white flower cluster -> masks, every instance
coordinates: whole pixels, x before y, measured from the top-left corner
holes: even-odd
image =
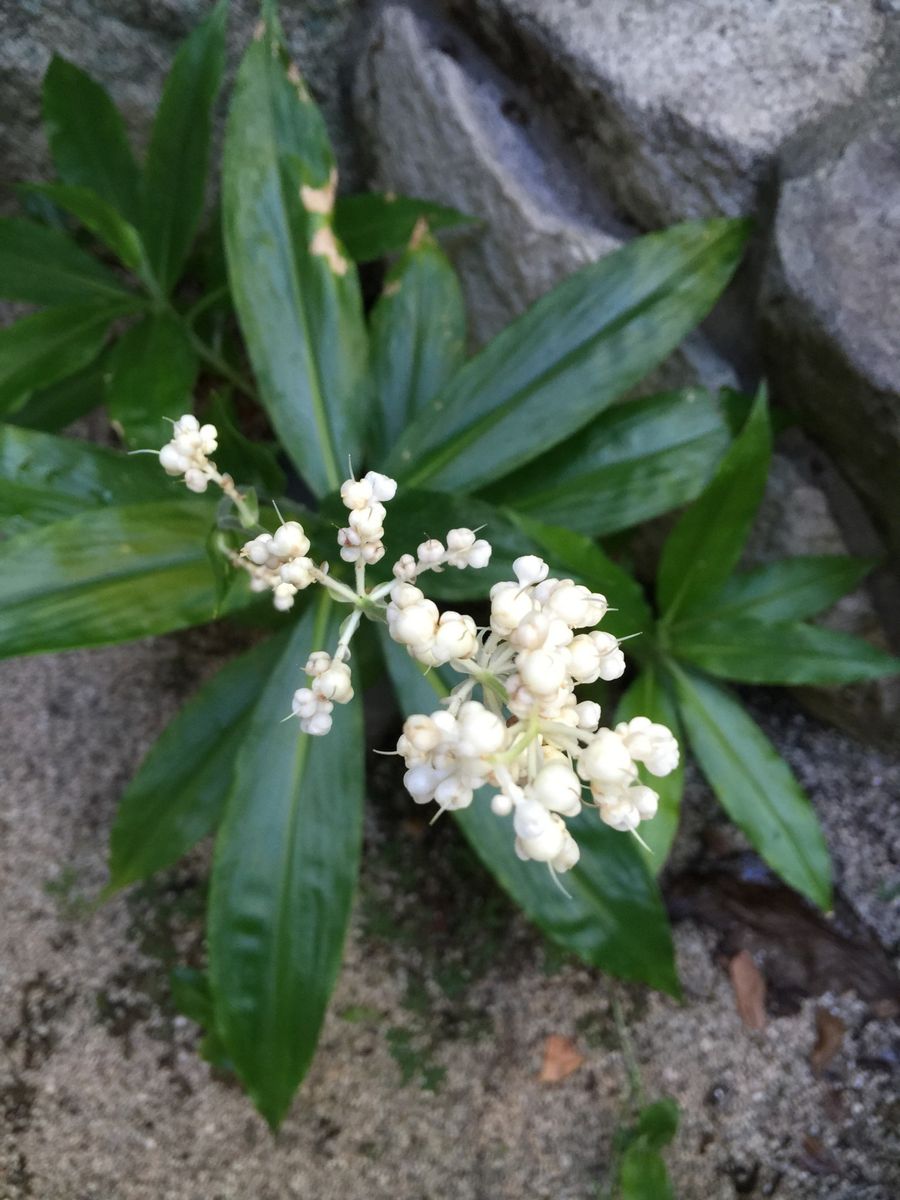
[[[490,807],[499,818],[512,815],[516,851],[521,858],[547,863],[556,872],[568,871],[578,861],[579,849],[564,821],[589,806],[615,830],[632,831],[656,813],[658,795],[639,780],[638,763],[654,776],[668,775],[678,765],[678,744],[668,728],[639,716],[612,729],[600,727],[601,706],[576,695],[578,685],[621,677],[626,665],[616,636],[594,628],[608,611],[606,598],[571,580],[550,578],[548,564],[531,554],[514,561],[515,580],[496,583],[490,591],[490,626],[481,630],[470,615],[440,610],[417,585],[424,572],[486,567],[492,546],[469,528],[450,529],[445,542],[430,538],[394,562],[392,579],[367,590],[364,571],[383,557],[385,506],[396,495],[396,481],[371,471],[362,480],[346,480],[340,491],[350,517],[337,536],[341,558],[355,567],[355,589],[329,575],[328,563],[317,565],[309,556],[310,542],[300,522],[288,521],[249,540],[231,560],[249,572],[254,590],[272,590],[276,609],[291,609],[296,593],[316,582],[353,610],[341,627],[336,652],[313,651],[304,667],[310,681],[293,694],[292,710],[305,733],[319,736],[331,731],[333,707],[353,698],[349,646],[363,616],[386,622],[391,638],[427,667],[450,666],[463,677],[440,709],[408,718],[396,748],[406,763],[405,785],[415,801],[448,810],[466,809],[484,784],[494,789]],[[159,456],[169,474],[180,474],[195,492],[214,481],[240,506],[242,500],[229,476],[220,476],[208,456],[216,447],[216,430],[187,415],[175,424],[175,435]]]
[[[578,859],[578,848],[563,820],[581,812],[583,779],[602,820],[618,830],[632,830],[656,812],[658,794],[638,781],[638,762],[660,777],[678,765],[678,744],[668,729],[641,717],[613,729],[599,728],[601,712],[597,703],[577,700],[576,685],[620,677],[625,661],[615,636],[601,631],[581,632],[601,621],[607,610],[606,598],[569,579],[550,579],[548,565],[536,556],[523,556],[513,563],[516,579],[492,587],[490,628],[481,636],[455,612],[438,617],[436,608],[411,584],[400,580],[392,587],[388,618],[391,635],[428,666],[447,661],[466,678],[452,693],[448,710],[409,718],[397,748],[407,764],[406,786],[417,803],[435,801],[442,808],[466,807],[484,782],[498,789],[491,803],[498,817],[512,813],[518,856],[549,863],[557,872],[571,868]],[[449,654],[440,639],[443,617],[448,617],[461,653]],[[473,687],[481,683],[485,703],[469,700]]]
[[[315,564],[306,556],[311,545],[301,525],[294,520],[282,523],[273,535],[265,532],[245,543],[240,552],[240,557],[246,560],[245,567],[251,575],[251,589],[258,592],[272,589],[275,609],[286,612],[293,606],[296,593],[311,585],[317,577]]]
[[[205,493],[210,481],[220,482],[221,478],[214,464],[208,458],[217,448],[217,429],[211,424],[201,425],[196,417],[191,414],[185,414],[174,424],[173,437],[159,452],[160,463],[169,476],[183,476],[187,488],[196,493]]]
[[[311,678],[311,687],[299,688],[294,694],[292,701],[292,713],[299,718],[301,729],[305,732],[316,736],[327,734],[331,728],[334,703],[345,704],[354,696],[350,669],[347,663],[333,658],[326,652],[318,651],[311,654],[304,669]]]

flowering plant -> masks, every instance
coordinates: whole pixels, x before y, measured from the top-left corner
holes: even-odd
[[[675,738],[689,744],[724,805],[772,867],[821,905],[830,901],[828,855],[811,806],[784,763],[717,677],[749,682],[846,682],[895,669],[889,655],[805,623],[861,578],[868,565],[849,559],[797,560],[734,574],[765,479],[769,450],[767,404],[690,389],[622,401],[710,309],[739,261],[747,229],[741,221],[692,222],[641,238],[568,279],[469,359],[460,286],[432,231],[464,218],[430,203],[386,197],[337,198],[333,158],[321,117],[284,49],[270,2],[237,77],[225,137],[221,215],[199,239],[212,115],[224,54],[225,3],[219,3],[181,49],[166,86],[143,170],[135,163],[119,117],[103,90],[61,59],[48,70],[44,102],[59,181],[25,193],[30,218],[0,222],[0,284],[6,297],[45,307],[0,334],[0,577],[0,655],[101,646],[235,616],[275,632],[211,678],[160,736],[123,797],[110,842],[111,891],[169,866],[207,834],[215,834],[207,923],[209,968],[192,1006],[268,1120],[277,1126],[310,1062],[339,965],[359,860],[364,778],[360,675],[351,673],[351,642],[367,618],[378,626],[380,655],[407,721],[397,746],[412,799],[448,809],[497,881],[552,938],[597,967],[677,993],[671,940],[656,879],[675,831],[683,779]],[[653,603],[639,583],[594,540],[693,500],[664,546]],[[162,418],[181,412],[196,393],[165,446],[159,464],[53,434],[102,401],[126,446],[159,447]],[[594,697],[575,693],[623,674],[622,640],[639,668],[606,729]],[[365,312],[356,262],[399,251],[378,300]],[[389,505],[391,543],[402,552],[388,571],[382,538]],[[367,472],[340,483],[346,459]],[[340,558],[326,568],[337,526]]]

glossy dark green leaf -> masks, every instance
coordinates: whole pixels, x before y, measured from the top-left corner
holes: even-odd
[[[664,545],[657,578],[657,601],[667,623],[673,621],[719,589],[738,561],[764,491],[771,453],[771,436],[765,392],[762,388],[743,429],[722,460],[714,476],[700,496],[681,517]]]
[[[674,680],[681,719],[699,765],[728,814],[743,831],[757,851],[785,881],[825,910],[831,905],[831,871],[827,847],[814,810],[786,762],[730,692],[719,685],[669,664],[668,670]]]
[[[900,672],[900,660],[860,638],[825,628],[796,622],[777,623],[743,618],[729,618],[720,621],[711,619],[671,630],[669,647],[675,656],[716,676],[738,682],[795,685],[838,685],[882,677]]]
[[[363,262],[373,260],[404,249],[408,243],[417,224],[424,219],[432,232],[473,223],[477,220],[451,208],[427,201],[391,194],[367,193],[359,195],[339,197],[336,204],[335,217],[335,229],[338,237],[354,261]]]
[[[625,978],[639,980],[677,996],[679,990],[669,928],[661,897],[633,839],[607,828],[592,811],[568,823],[581,849],[580,863],[562,879],[569,896],[561,891],[545,867],[517,859],[511,820],[494,816],[484,795],[478,795],[470,808],[453,814],[476,853],[502,886],[542,930],[555,941],[593,965]],[[381,630],[382,646],[400,706],[407,713],[434,711],[446,691],[436,672],[423,675],[418,665]]]
[[[109,355],[106,378],[106,403],[110,418],[122,429],[127,444],[133,448],[159,449],[171,436],[171,426],[167,423],[194,409],[192,393],[198,369],[198,360],[182,323],[171,313],[150,314],[133,326],[118,340]]]
[[[171,484],[154,458],[128,456],[85,442],[7,425],[0,425],[0,531],[9,536],[31,526],[65,519],[87,509],[171,498]]]
[[[152,130],[144,175],[142,228],[146,241],[148,256],[155,275],[165,293],[169,292],[179,277],[202,215],[211,139],[213,108],[219,91],[225,59],[225,31],[228,0],[219,0],[208,16],[181,45],[165,85]]]
[[[234,784],[217,838],[210,892],[208,927],[210,971],[217,1028],[239,1075],[258,1108],[273,1128],[280,1123],[313,1056],[325,1009],[337,975],[357,875],[364,794],[363,730],[360,698],[334,708],[334,727],[326,737],[302,735],[295,720],[284,722],[295,689],[304,684],[303,665],[311,650],[335,645],[339,620],[328,616],[327,600],[297,624],[255,707],[235,767]]]
[[[235,762],[249,725],[250,716],[265,687],[270,674],[285,649],[286,634],[264,641],[217,672],[177,714],[154,744],[121,799],[110,841],[110,889],[118,889],[173,864],[218,825],[233,781]]]
[[[121,116],[104,88],[73,64],[56,55],[51,61],[44,79],[43,102],[45,125],[56,170],[63,183],[92,189],[130,221],[136,223],[140,217],[139,172],[130,147]]]
[[[45,184],[41,185],[29,185],[29,191],[43,196],[73,216],[115,254],[124,265],[139,274],[146,276],[146,261],[144,249],[137,229],[111,204],[90,188],[63,184]]]
[[[33,393],[26,402],[4,418],[8,423],[25,428],[42,430],[48,432],[57,432],[101,405],[105,395],[104,371],[106,355],[102,352],[94,360],[77,372]]]
[[[173,969],[170,975],[170,987],[175,1008],[203,1028],[204,1034],[198,1047],[201,1057],[219,1070],[233,1072],[233,1066],[216,1031],[211,988],[207,972],[181,966]]]
[[[659,808],[653,820],[641,822],[639,832],[648,849],[638,846],[650,868],[656,875],[664,866],[678,827],[684,783],[684,760],[686,749],[678,718],[677,708],[667,692],[657,669],[652,665],[647,665],[622,696],[616,711],[616,721],[627,721],[637,716],[645,716],[670,728],[680,742],[681,758],[678,768],[668,776],[659,778],[650,774],[643,766],[639,767],[641,782],[655,790],[659,797]]]
[[[709,310],[737,266],[747,230],[745,222],[716,220],[678,225],[662,233],[648,235],[571,276],[500,333],[485,349],[468,361],[436,399],[424,409],[397,444],[385,470],[409,483],[446,489],[482,489],[571,435],[623,394],[660,361]]]
[[[0,330],[0,413],[13,411],[19,402],[36,390],[46,387],[78,371],[96,358],[104,343],[108,329],[114,318],[123,312],[123,307],[104,304],[79,305],[47,309]]]
[[[377,407],[372,430],[374,462],[382,461],[411,419],[434,397],[462,364],[465,354],[466,320],[462,294],[456,274],[443,252],[430,238],[422,237],[402,255],[389,274],[381,295],[371,314],[372,371]]]
[[[802,556],[767,564],[730,576],[720,590],[698,600],[690,615],[683,618],[683,623],[707,622],[711,618],[721,621],[747,618],[760,621],[782,622],[803,620],[825,611],[845,594],[855,589],[875,565],[873,560],[841,556]]]
[[[275,22],[270,18],[246,53],[238,76],[226,132],[223,169],[223,223],[233,298],[263,401],[286,452],[319,496],[337,487],[346,475],[346,461],[360,462],[368,396],[367,337],[356,270],[333,235],[331,203],[337,174],[323,121],[294,66],[286,61]]]
[[[693,388],[639,399],[613,406],[582,431],[485,492],[485,497],[552,524],[563,525],[587,535],[600,536],[626,529],[689,502],[699,494],[731,441],[728,417],[716,396],[702,389]]]
[[[628,654],[642,659],[648,654],[652,644],[655,621],[641,586],[625,569],[608,557],[602,549],[588,538],[571,530],[545,525],[519,514],[510,514],[519,526],[535,543],[556,574],[563,573],[588,586],[594,591],[606,596],[611,609],[603,619],[603,628],[621,638],[630,638],[627,645]]]
[[[116,643],[199,624],[211,618],[215,602],[213,577],[206,557],[205,540],[215,512],[211,502],[185,499],[90,510],[76,517],[34,529],[0,543],[0,657]],[[249,589],[245,586],[229,597],[229,608],[250,602]]]
[[[617,1200],[675,1200],[675,1195],[662,1157],[658,1151],[647,1147],[642,1139],[636,1139],[624,1153],[619,1170]]]
[[[258,487],[270,496],[281,496],[286,488],[285,475],[277,461],[275,444],[255,442],[245,437],[238,426],[234,406],[226,394],[212,393],[208,410],[204,410],[204,418],[216,426],[218,433],[218,447],[215,454],[215,461],[220,471],[230,473],[240,487],[249,484]]]
[[[69,237],[59,231],[22,219],[0,219],[0,294],[3,298],[41,305],[89,305],[105,301],[114,301],[131,296],[118,279]]]

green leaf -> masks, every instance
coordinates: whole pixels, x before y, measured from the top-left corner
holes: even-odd
[[[827,847],[814,810],[786,762],[730,692],[716,684],[669,664],[668,670],[674,680],[681,718],[701,769],[727,812],[761,855],[783,879],[823,909],[831,907],[830,863]]]
[[[430,238],[422,237],[405,252],[390,272],[383,291],[371,314],[372,372],[378,408],[372,431],[374,461],[382,460],[414,415],[432,400],[460,366],[465,356],[466,320],[462,294],[455,272],[443,252]]]
[[[511,513],[513,520],[538,546],[544,557],[557,572],[561,571],[606,597],[611,607],[603,621],[603,628],[621,638],[641,634],[628,643],[629,654],[642,659],[651,651],[654,631],[654,618],[640,585],[626,570],[609,558],[601,548],[585,536],[566,529],[542,524],[520,514]]]
[[[271,20],[248,50],[239,72],[226,130],[223,169],[223,219],[230,278],[235,305],[265,407],[287,453],[318,496],[340,486],[348,458],[360,462],[368,392],[367,339],[357,272],[334,238],[330,205],[337,174],[323,121],[294,66],[286,61],[275,23]]]
[[[23,405],[5,417],[7,422],[20,427],[55,432],[62,429],[99,406],[103,402],[105,389],[104,378],[106,355],[101,353],[97,358],[77,372],[33,393]]]
[[[652,788],[659,796],[659,807],[655,818],[641,823],[639,833],[649,850],[639,846],[650,869],[657,874],[664,866],[678,827],[684,783],[684,759],[686,748],[680,731],[677,708],[666,691],[657,669],[649,664],[634,681],[622,697],[616,711],[616,722],[628,721],[637,716],[645,716],[670,728],[681,744],[681,759],[676,770],[662,779],[652,775],[639,765],[639,774],[642,783]]]
[[[99,304],[85,305],[81,304],[48,309],[27,317],[0,331],[0,414],[14,409],[16,402],[35,390],[49,386],[81,369],[96,357],[104,343],[109,325],[124,309],[122,305]]]
[[[338,971],[355,884],[360,849],[364,780],[362,713],[359,697],[334,709],[334,726],[327,737],[302,735],[295,721],[284,722],[294,690],[303,683],[302,667],[311,649],[334,645],[339,621],[329,616],[327,599],[296,626],[254,709],[235,767],[234,784],[216,843],[210,893],[208,928],[210,968],[217,1028],[239,1076],[272,1128],[279,1125],[312,1058],[324,1014]]]
[[[501,885],[549,937],[588,962],[623,978],[640,980],[676,996],[679,992],[670,933],[663,904],[654,881],[641,858],[635,841],[606,827],[592,811],[567,823],[582,850],[579,864],[562,878],[568,897],[558,887],[547,869],[536,863],[524,863],[516,857],[511,821],[494,816],[484,795],[479,795],[469,809],[453,813],[472,847]],[[401,707],[405,713],[433,712],[446,690],[434,670],[426,676],[408,654],[379,629],[386,663]]]
[[[192,391],[198,371],[198,360],[182,324],[172,313],[150,314],[133,326],[117,341],[109,356],[106,380],[106,403],[111,420],[123,429],[126,443],[133,448],[159,448],[170,438],[170,428],[165,419],[175,420],[193,409]]]
[[[545,455],[485,490],[486,499],[591,536],[607,535],[634,526],[695,499],[731,441],[728,419],[716,397],[704,390],[691,388],[618,404],[600,415],[592,424]]]
[[[207,18],[193,31],[180,48],[166,82],[152,130],[144,175],[143,216],[141,226],[145,235],[149,259],[163,292],[168,294],[179,277],[202,215],[210,148],[213,107],[220,88],[225,58],[225,34],[228,0],[219,0]]]
[[[144,277],[147,277],[145,253],[138,230],[129,222],[107,201],[90,188],[60,184],[27,185],[29,191],[43,196],[72,215],[114,253],[125,266]]]
[[[0,529],[6,536],[29,527],[75,516],[87,508],[155,501],[171,497],[171,484],[155,459],[131,457],[88,443],[7,425],[0,425]]]
[[[170,985],[173,1003],[177,1010],[204,1028],[204,1035],[198,1047],[201,1057],[219,1070],[233,1072],[233,1066],[215,1029],[212,993],[207,973],[196,969],[182,966],[174,968],[170,975]]]
[[[206,557],[205,540],[215,509],[209,501],[167,501],[98,509],[30,531],[0,544],[0,657],[110,644],[196,625],[212,618],[215,604],[214,582]],[[252,596],[246,586],[229,596],[229,608],[248,603]]]
[[[238,426],[233,404],[226,394],[213,393],[210,398],[209,410],[204,416],[217,427],[218,435],[218,445],[215,455],[215,461],[220,471],[230,473],[240,487],[249,484],[258,487],[270,496],[281,496],[286,488],[285,475],[276,458],[277,445],[255,442],[245,437]]]
[[[391,194],[369,193],[337,198],[335,214],[335,231],[353,260],[359,262],[374,260],[404,249],[408,243],[418,222],[424,220],[432,231],[474,223],[476,219],[450,208],[427,201]]]
[[[658,1151],[647,1148],[642,1139],[638,1139],[628,1147],[623,1156],[619,1171],[618,1192],[619,1200],[675,1200],[675,1195],[671,1185],[663,1158]]]
[[[670,651],[678,658],[699,667],[713,675],[740,682],[793,685],[838,685],[882,677],[900,671],[900,660],[860,638],[825,628],[796,622],[777,623],[729,617],[723,621],[708,619],[703,623],[671,629],[669,640]]]
[[[121,116],[104,89],[76,66],[55,55],[45,75],[43,94],[44,118],[53,159],[60,178],[66,184],[91,188],[132,223],[137,223],[140,215],[139,190],[139,173],[125,131]]]
[[[151,748],[121,800],[110,838],[110,890],[116,890],[173,864],[219,823],[232,782],[236,760],[248,729],[250,717],[270,675],[285,648],[286,634],[263,642],[219,670],[177,714]]]
[[[690,615],[678,620],[677,625],[708,621],[711,616],[720,621],[747,618],[760,621],[781,622],[803,620],[825,611],[845,594],[855,589],[875,565],[874,560],[841,556],[803,556],[771,563],[729,576],[720,590],[698,600]]]
[[[130,302],[133,298],[113,275],[65,234],[23,219],[0,219],[0,295],[7,299],[42,305],[90,305],[99,301],[113,301],[124,298]]]
[[[647,235],[565,280],[501,333],[459,371],[438,397],[421,412],[399,441],[385,469],[413,485],[427,483],[442,490],[483,488],[573,434],[632,386],[667,355],[710,308],[735,269],[747,231],[746,222],[715,220],[678,225],[662,233]]]
[[[657,580],[657,600],[666,621],[671,623],[681,612],[688,612],[721,586],[738,561],[764,491],[771,453],[771,437],[765,391],[761,389],[743,429],[723,459],[714,477],[691,507],[682,516],[667,540],[662,553]]]

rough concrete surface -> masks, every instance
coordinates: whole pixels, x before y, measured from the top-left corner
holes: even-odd
[[[635,222],[648,227],[690,217],[754,212],[759,189],[772,171],[779,148],[804,125],[831,119],[836,111],[864,95],[882,61],[886,16],[877,0],[559,0],[450,0],[449,7],[462,25],[484,42],[514,77],[525,80],[546,109],[553,112],[574,143],[585,164]]]
[[[174,872],[93,912],[90,902],[104,882],[104,844],[118,794],[144,750],[180,702],[224,658],[227,636],[198,632],[101,651],[5,662],[0,668],[6,720],[0,734],[3,794],[0,809],[0,1044],[0,1197],[4,1200],[279,1200],[294,1196],[324,1200],[595,1200],[605,1179],[613,1131],[625,1113],[628,1077],[609,1008],[614,994],[621,998],[647,1095],[672,1094],[683,1107],[682,1127],[668,1160],[679,1200],[774,1196],[782,1200],[891,1200],[899,1186],[895,1030],[851,993],[806,999],[796,1014],[771,1018],[761,1034],[742,1027],[712,931],[688,922],[676,930],[685,1005],[611,981],[555,954],[495,893],[450,826],[430,830],[397,793],[393,764],[374,760],[363,877],[343,973],[314,1066],[284,1127],[273,1141],[238,1089],[195,1056],[196,1029],[171,1008],[166,976],[174,961],[200,962],[202,893],[207,859],[201,849]],[[759,693],[755,711],[793,763],[823,816],[844,892],[887,945],[898,948],[900,849],[888,810],[900,794],[900,763],[863,749],[795,713],[784,700]],[[563,1082],[550,1086],[537,1080],[545,1039],[554,1032],[573,1039],[585,1062]],[[810,1070],[817,1005],[837,1013],[848,1027],[840,1050],[818,1079]],[[709,820],[710,799],[695,781],[686,822],[687,858]]]

